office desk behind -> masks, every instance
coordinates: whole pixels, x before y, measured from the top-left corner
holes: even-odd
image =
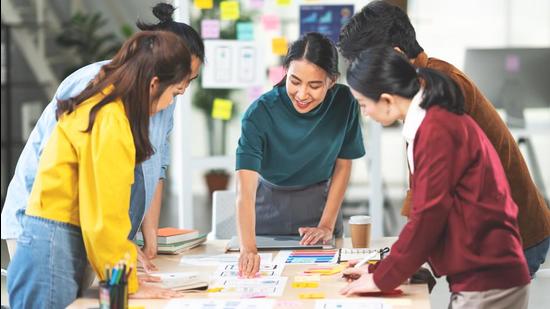
[[[299,299],[299,293],[324,293],[326,299],[346,298],[339,294],[339,290],[347,284],[340,274],[322,277],[319,288],[292,288],[293,276],[299,275],[312,265],[287,265],[281,275],[289,278],[282,296],[276,298],[277,300],[294,301],[300,301],[300,308],[315,308],[315,300]],[[183,255],[204,254],[220,254],[225,252],[225,245],[227,241],[214,240],[179,255],[160,255],[153,261],[160,271],[190,271],[194,272],[201,271],[213,273],[217,267],[213,266],[179,265],[180,260]],[[381,297],[376,297],[390,304],[395,308],[430,308],[430,302],[427,284],[404,284],[399,287],[404,292],[401,296]],[[86,309],[99,307],[97,299],[98,292],[96,284],[86,292],[84,297],[78,299],[67,308],[79,308]],[[169,300],[130,299],[130,306],[142,306],[146,308],[161,308],[169,302]],[[395,236],[371,240],[371,244],[373,248],[389,246],[395,241]],[[198,293],[194,292],[186,294],[185,298],[209,298],[209,293],[204,292]],[[351,247],[351,242],[348,238],[336,240],[337,247]],[[224,298],[236,298],[232,296],[224,297],[218,293],[213,296],[217,299]]]

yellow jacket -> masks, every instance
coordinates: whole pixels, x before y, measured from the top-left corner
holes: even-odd
[[[90,132],[84,132],[88,125],[90,109],[103,98],[104,94],[99,94],[82,103],[70,114],[63,115],[58,122],[41,155],[37,176],[31,194],[26,214],[80,226],[88,258],[96,273],[102,280],[106,279],[104,269],[106,265],[113,266],[129,254],[130,258],[129,262],[133,267],[128,283],[128,291],[133,294],[138,288],[136,269],[137,252],[134,244],[127,239],[131,226],[129,215],[130,195],[131,186],[134,180],[135,150],[131,129],[121,100],[117,100],[102,107],[97,113],[93,128]]]

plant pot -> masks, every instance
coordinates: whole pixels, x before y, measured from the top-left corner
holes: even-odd
[[[207,185],[209,193],[209,199],[211,199],[214,191],[225,190],[227,189],[229,181],[230,175],[226,172],[221,172],[217,171],[215,172],[209,172],[205,174],[205,178]]]

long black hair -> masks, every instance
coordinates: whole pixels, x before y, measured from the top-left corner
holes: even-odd
[[[309,32],[302,36],[290,46],[283,62],[283,66],[287,69],[292,61],[304,59],[316,65],[324,70],[331,79],[335,80],[339,77],[338,64],[338,53],[334,44],[325,36],[316,32]],[[286,79],[286,75],[275,87],[285,85]]]
[[[56,117],[72,113],[83,102],[110,86],[115,86],[103,99],[91,108],[89,116],[88,126],[85,132],[91,132],[97,114],[102,107],[118,99],[122,100],[130,125],[136,150],[136,163],[140,163],[150,157],[154,151],[149,139],[149,121],[152,108],[152,101],[157,100],[168,86],[182,82],[191,72],[191,54],[181,38],[172,32],[162,31],[143,31],[135,34],[126,41],[110,63],[103,66],[100,72],[95,78],[78,96],[65,100],[58,100],[57,105]],[[154,95],[149,92],[151,79],[155,76],[159,78],[159,89]]]
[[[165,3],[158,3],[153,7],[152,12],[159,20],[159,22],[155,24],[150,24],[137,20],[136,25],[140,30],[149,31],[156,31],[161,30],[173,32],[181,37],[186,44],[191,54],[200,59],[200,61],[204,63],[205,53],[205,47],[202,39],[195,29],[184,23],[173,21],[172,15],[175,9],[171,4]]]
[[[434,105],[438,105],[455,114],[464,114],[464,97],[458,85],[449,77],[435,70],[424,68],[415,68],[404,55],[387,46],[377,46],[363,51],[352,63],[347,73],[347,80],[351,88],[365,96],[377,102],[382,93],[386,93],[412,99],[420,89],[424,86],[423,97],[419,107],[427,109]]]

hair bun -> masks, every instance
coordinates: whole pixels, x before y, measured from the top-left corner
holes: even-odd
[[[153,9],[153,13],[155,17],[157,17],[160,21],[161,22],[168,22],[173,20],[172,15],[175,10],[175,9],[171,4],[165,3],[158,3]]]

